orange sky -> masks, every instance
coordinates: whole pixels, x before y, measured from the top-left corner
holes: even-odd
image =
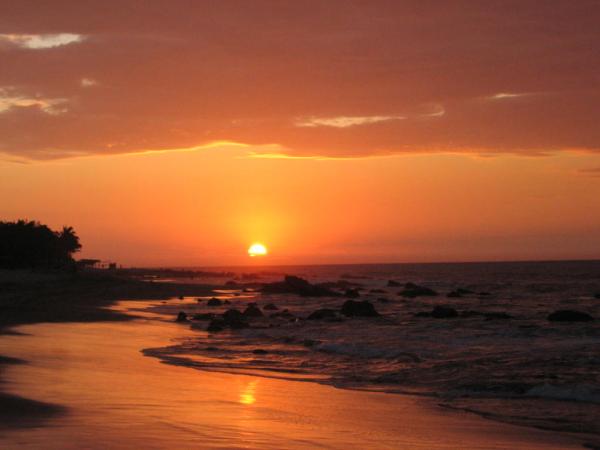
[[[168,2],[110,1],[20,2],[3,5],[0,24],[0,219],[31,218],[53,226],[72,225],[81,234],[85,256],[141,265],[212,265],[253,263],[244,252],[252,241],[262,241],[270,248],[269,264],[348,262],[600,258],[600,30],[600,5],[596,2],[447,2],[277,1]]]

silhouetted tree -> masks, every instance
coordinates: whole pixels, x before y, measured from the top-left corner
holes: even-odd
[[[55,232],[47,226],[34,221],[19,220],[15,222],[0,222],[0,268],[10,269],[31,268],[58,268],[67,266],[73,263],[72,254],[78,251],[81,247],[78,237],[72,227],[65,227],[59,232]]]

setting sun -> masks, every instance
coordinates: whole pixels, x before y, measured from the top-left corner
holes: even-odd
[[[254,243],[249,247],[248,252],[249,256],[253,257],[258,256],[264,256],[268,253],[267,249],[263,244],[259,243]]]

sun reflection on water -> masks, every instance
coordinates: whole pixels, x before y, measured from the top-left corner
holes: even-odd
[[[258,380],[253,380],[248,383],[243,389],[240,394],[239,403],[246,405],[253,405],[256,401],[255,394],[257,383],[258,385]]]

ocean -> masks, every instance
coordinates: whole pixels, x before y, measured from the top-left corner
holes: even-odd
[[[194,333],[162,347],[143,349],[144,354],[172,364],[203,370],[239,373],[320,383],[346,389],[372,390],[432,397],[443,407],[470,411],[496,420],[554,430],[600,434],[600,261],[566,261],[562,262],[540,262],[401,264],[240,268],[205,269],[193,282],[229,285],[215,292],[215,297],[228,303],[220,306],[207,306],[207,298],[187,298],[151,306],[170,321],[182,310],[192,319],[176,326],[190,326]],[[281,280],[285,275],[295,275],[314,283],[330,282],[342,296],[306,297],[288,293],[260,293],[260,284]],[[208,321],[201,314],[218,314],[232,308],[242,311],[254,301],[265,316],[250,320],[250,328],[207,332]],[[337,313],[326,320],[305,320],[313,311],[325,308],[338,311],[347,299],[343,293],[350,288],[355,301],[368,300],[379,313],[379,317],[347,317]],[[548,320],[548,315],[557,310],[576,310],[587,314],[596,320],[581,322],[556,322]],[[438,295],[410,297],[400,295],[408,282],[432,289]],[[455,317],[434,317],[429,313],[439,305],[456,310]],[[264,310],[266,304],[273,304],[278,309]]]

